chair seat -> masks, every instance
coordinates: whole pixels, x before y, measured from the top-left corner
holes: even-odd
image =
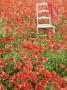
[[[37,27],[40,28],[48,28],[55,27],[53,25],[49,24],[38,24]]]

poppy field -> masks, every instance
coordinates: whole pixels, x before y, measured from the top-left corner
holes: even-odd
[[[0,90],[67,90],[67,0],[0,0]],[[37,30],[36,19],[36,3],[39,2],[43,2],[41,1],[46,1],[51,4],[52,4],[56,12],[54,15],[55,16],[52,22],[55,27],[55,33],[51,30],[47,30],[46,35],[47,36],[37,35],[36,28]],[[56,16],[57,13],[57,18]]]

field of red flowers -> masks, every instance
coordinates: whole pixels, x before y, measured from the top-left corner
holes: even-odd
[[[0,0],[0,90],[67,90],[67,0]],[[46,34],[46,36],[45,37],[36,35],[36,9],[35,7],[37,2],[41,2],[42,1],[47,1],[47,2],[52,4],[55,9],[58,16],[57,18],[54,18],[54,21],[52,21],[56,29],[56,33],[55,34],[49,30]]]

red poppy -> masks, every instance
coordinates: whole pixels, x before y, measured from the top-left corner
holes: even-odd
[[[11,58],[8,59],[13,62],[15,59],[11,57]]]
[[[40,62],[47,62],[48,61],[46,57],[42,57],[41,59],[40,57]]]
[[[4,85],[0,84],[0,90],[5,90],[5,89]]]
[[[40,81],[41,83],[41,84],[45,86],[46,84],[47,86],[47,80],[48,79],[44,78]]]
[[[1,75],[2,79],[7,79],[8,78],[8,74],[6,72],[2,71]]]
[[[22,63],[17,61],[16,62],[15,66],[14,64],[14,69],[20,69],[22,67]]]
[[[5,36],[3,41],[6,43],[9,41],[9,38],[6,37]]]
[[[11,53],[11,50],[7,49],[9,50],[5,50],[6,53]]]
[[[65,65],[64,64],[60,64],[61,69],[62,68],[65,68]]]
[[[0,60],[0,68],[5,66],[7,64],[2,60]]]
[[[32,86],[32,85],[27,82],[26,81],[25,86],[26,90],[31,90]]]
[[[0,38],[0,43],[2,40],[2,38]]]
[[[43,90],[43,86],[40,84],[36,84],[35,89],[38,90]]]
[[[5,51],[3,49],[0,49],[0,54],[1,54]]]

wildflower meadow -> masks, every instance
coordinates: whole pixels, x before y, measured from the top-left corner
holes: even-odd
[[[67,0],[0,0],[0,90],[67,90]],[[36,29],[37,31],[36,13],[36,3],[40,3],[41,2],[47,2],[52,5],[55,11],[52,17],[52,23],[55,27],[55,34],[51,29],[47,30],[46,29],[42,32],[39,30],[41,33],[41,35],[37,35]],[[45,36],[42,36],[42,34],[45,34]]]

